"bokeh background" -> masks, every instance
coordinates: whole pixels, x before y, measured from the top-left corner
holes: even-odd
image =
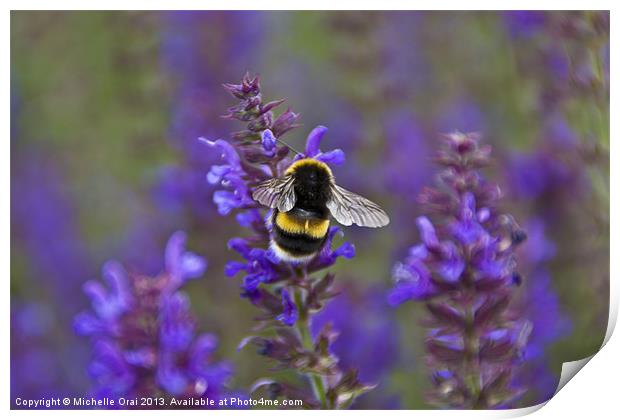
[[[266,99],[287,98],[289,106],[302,114],[303,126],[287,137],[299,149],[308,131],[319,123],[329,128],[324,147],[344,149],[348,162],[335,170],[340,184],[380,202],[393,217],[389,227],[380,231],[346,228],[346,237],[357,245],[357,258],[337,264],[336,271],[342,294],[320,315],[321,321],[332,319],[342,334],[335,350],[345,365],[360,366],[362,379],[379,382],[379,388],[356,402],[359,408],[427,408],[423,395],[429,384],[423,354],[422,304],[409,304],[395,309],[387,306],[384,295],[391,286],[391,267],[417,239],[418,191],[435,178],[432,157],[443,132],[478,130],[494,149],[495,162],[487,174],[502,185],[506,198],[503,205],[527,229],[529,238],[518,259],[524,279],[519,297],[534,329],[521,379],[529,388],[521,406],[541,401],[555,390],[562,362],[589,356],[600,347],[607,325],[609,286],[609,13],[603,12],[13,12],[11,16],[11,397],[86,396],[91,384],[86,370],[91,355],[88,341],[73,334],[72,318],[90,305],[80,288],[86,280],[98,277],[102,263],[112,258],[145,273],[155,274],[162,269],[165,241],[178,228],[187,231],[190,248],[210,260],[206,275],[187,286],[200,331],[211,331],[219,337],[218,357],[231,361],[236,369],[231,388],[246,390],[258,378],[271,375],[270,366],[250,349],[235,351],[240,340],[250,332],[256,310],[239,296],[239,279],[224,276],[224,262],[235,257],[225,244],[240,231],[233,219],[218,216],[205,175],[218,154],[198,144],[197,137],[218,138],[240,129],[237,123],[219,118],[234,102],[220,86],[225,82],[237,82],[246,71],[260,74]]]

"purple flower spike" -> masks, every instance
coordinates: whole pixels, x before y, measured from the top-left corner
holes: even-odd
[[[548,20],[547,12],[543,11],[517,11],[508,11],[504,12],[504,18],[508,30],[511,36],[515,38],[521,37],[526,38],[532,37],[544,27]]]
[[[427,216],[418,217],[417,222],[422,243],[411,248],[405,261],[396,264],[392,275],[396,283],[388,297],[390,305],[398,305],[410,300],[424,300],[429,314],[426,347],[434,388],[428,402],[445,408],[495,408],[508,407],[522,395],[522,390],[516,383],[515,377],[523,358],[524,350],[531,331],[531,324],[509,308],[510,300],[514,293],[516,271],[512,251],[526,236],[513,224],[500,223],[500,220],[513,220],[511,216],[500,216],[494,211],[499,194],[497,186],[485,181],[479,171],[489,160],[489,149],[478,145],[478,136],[455,133],[446,137],[446,147],[439,153],[437,161],[445,167],[440,177],[440,188],[423,190],[420,200],[433,215],[434,225]]]
[[[328,164],[343,164],[345,159],[342,149],[321,152],[320,143],[327,130],[324,126],[315,127],[308,135],[304,151],[290,159],[288,146],[279,146],[279,139],[287,132],[298,127],[299,114],[289,109],[275,117],[274,110],[285,101],[280,100],[264,103],[258,79],[246,75],[240,84],[228,84],[224,87],[240,102],[231,108],[227,117],[241,121],[245,126],[244,130],[233,133],[230,141],[204,142],[222,152],[222,164],[212,166],[207,176],[208,183],[223,187],[214,193],[213,200],[222,216],[234,212],[238,224],[252,232],[248,237],[231,239],[227,245],[244,261],[229,261],[224,268],[227,276],[243,275],[241,296],[261,310],[260,322],[255,329],[259,333],[269,327],[275,327],[275,334],[258,335],[245,338],[239,348],[253,343],[259,353],[277,362],[277,367],[291,369],[309,378],[312,391],[273,381],[263,381],[256,387],[267,386],[270,397],[302,398],[309,407],[336,408],[348,407],[355,398],[372,388],[361,383],[355,371],[345,372],[339,368],[336,357],[331,353],[331,345],[338,334],[326,326],[314,339],[309,332],[312,318],[336,293],[332,290],[333,276],[316,277],[315,273],[334,265],[339,257],[349,259],[355,257],[355,247],[346,241],[337,247],[332,247],[332,240],[339,231],[338,227],[331,227],[318,255],[307,261],[293,263],[281,260],[271,246],[271,210],[265,211],[251,198],[253,189],[260,183],[274,177],[281,177],[293,161],[304,158],[313,158]]]
[[[95,281],[86,282],[84,291],[91,300],[94,313],[79,313],[74,320],[74,328],[77,334],[91,337],[93,341],[93,356],[89,371],[94,383],[93,394],[112,398],[127,398],[150,397],[157,395],[187,398],[199,398],[207,395],[211,398],[228,395],[224,385],[232,373],[230,369],[224,370],[221,363],[213,363],[211,356],[216,344],[215,339],[208,334],[195,338],[195,321],[191,313],[189,298],[179,290],[187,279],[201,276],[206,269],[207,261],[185,249],[186,235],[182,232],[176,232],[169,239],[165,253],[165,271],[154,278],[134,273],[128,274],[119,263],[111,262],[104,265],[103,275],[108,285],[108,290],[100,283]],[[221,374],[211,375],[215,370],[219,370]],[[208,377],[208,388],[204,384]]]

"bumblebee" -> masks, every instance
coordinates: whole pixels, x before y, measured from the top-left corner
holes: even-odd
[[[253,199],[274,210],[271,217],[272,228],[271,249],[282,260],[292,262],[307,262],[316,256],[325,244],[330,224],[330,215],[339,223],[346,226],[355,225],[367,227],[381,227],[389,224],[389,217],[377,204],[337,185],[331,170],[324,162],[311,158],[303,158],[292,163],[281,177],[269,179],[257,185],[253,192]]]

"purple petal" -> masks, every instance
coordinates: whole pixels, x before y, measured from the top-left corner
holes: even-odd
[[[444,280],[450,283],[454,283],[458,281],[465,268],[465,262],[462,258],[456,246],[452,242],[448,242],[443,246],[444,252],[444,257],[438,266],[438,273],[442,278]]]
[[[240,166],[240,158],[236,150],[233,145],[228,142],[224,140],[220,139],[213,141],[200,137],[199,140],[200,141],[208,145],[208,146],[218,148],[221,152],[221,158],[231,165],[231,166],[236,168]]]
[[[181,268],[182,262],[181,263],[182,255],[185,251],[186,235],[183,231],[177,231],[171,235],[166,245],[165,252],[165,269],[172,277],[181,277],[182,267]]]
[[[135,376],[123,356],[116,344],[105,340],[97,340],[93,346],[93,361],[88,367],[89,374],[99,382],[111,387],[113,392],[122,394],[128,391],[135,383]]]
[[[234,276],[240,271],[246,269],[247,265],[244,263],[239,262],[235,261],[231,261],[226,263],[225,270],[225,275],[229,277],[233,277]]]
[[[231,165],[212,165],[210,170],[207,174],[207,182],[212,185],[215,185],[220,183],[226,174],[228,174],[231,170]]]
[[[422,216],[417,218],[417,223],[423,243],[425,244],[427,248],[432,249],[439,247],[439,241],[436,234],[435,229],[430,220],[426,216]]]
[[[320,153],[320,143],[322,138],[327,131],[327,128],[323,126],[316,126],[310,133],[307,138],[306,142],[305,155],[308,157],[314,157]]]
[[[74,319],[73,327],[76,334],[84,336],[88,336],[104,332],[106,328],[106,324],[96,317],[89,313],[79,313]]]
[[[285,288],[282,291],[282,300],[283,310],[282,314],[279,315],[275,318],[278,320],[289,326],[294,325],[298,318],[298,312],[296,307],[290,296],[289,292]]]
[[[160,339],[162,346],[173,351],[181,351],[187,349],[193,338],[194,330],[194,323],[191,317],[189,300],[185,294],[177,291],[176,293],[163,301],[160,313]]]
[[[105,263],[102,269],[103,277],[109,285],[112,292],[116,298],[120,307],[124,310],[130,306],[133,299],[130,290],[129,282],[125,271],[122,265],[116,261],[110,261]]]
[[[124,354],[125,359],[129,364],[140,367],[149,368],[155,366],[156,361],[157,357],[152,348],[147,347],[130,351],[126,351]]]
[[[267,129],[262,132],[261,139],[262,144],[263,148],[268,156],[272,156],[274,154],[274,150],[276,147],[276,139],[271,130]]]
[[[174,362],[174,354],[167,352],[161,354],[160,361],[158,365],[157,376],[157,380],[161,387],[169,393],[176,396],[183,394],[189,384],[189,380],[187,377]]]
[[[259,211],[255,209],[251,209],[246,211],[240,212],[236,215],[236,219],[240,226],[248,228],[252,227],[253,224],[262,222],[262,218]]]
[[[334,255],[337,257],[343,257],[347,259],[351,259],[356,256],[355,255],[355,246],[352,244],[348,242],[344,242],[339,248],[334,251]]]
[[[165,266],[166,272],[171,276],[171,289],[180,286],[185,280],[193,278],[199,277],[203,274],[207,267],[207,261],[203,258],[195,254],[185,250],[185,246],[187,235],[181,231],[176,231],[170,238],[166,246],[165,255]]]
[[[219,190],[214,192],[213,199],[218,208],[218,212],[222,215],[227,215],[233,210],[237,208],[241,207],[242,203],[232,192],[223,190]]]
[[[218,341],[217,337],[212,334],[202,334],[192,345],[189,352],[189,368],[195,375],[202,376],[204,371],[210,364],[213,354],[217,347]]]
[[[189,279],[201,277],[207,269],[207,260],[191,252],[185,252],[182,256],[181,267],[182,265],[182,272],[183,278]]]
[[[345,160],[345,156],[344,152],[340,149],[335,149],[324,153],[320,153],[314,157],[317,159],[327,164],[340,165],[344,164]]]
[[[438,291],[434,285],[430,282],[430,277],[423,272],[423,270],[400,263],[397,263],[394,267],[392,275],[396,282],[395,286],[388,295],[388,301],[391,306],[396,306],[407,300],[412,299],[417,300],[426,298],[435,295]]]
[[[427,249],[423,244],[419,244],[414,246],[410,248],[408,253],[409,257],[417,260],[419,259],[423,259],[427,258],[428,254],[428,250]]]
[[[463,196],[461,206],[461,212],[460,216],[463,221],[467,220],[471,220],[475,219],[476,209],[475,202],[475,198],[471,192],[466,192]]]
[[[251,251],[251,248],[248,243],[246,239],[240,238],[233,238],[228,241],[228,248],[235,251],[247,259]]]

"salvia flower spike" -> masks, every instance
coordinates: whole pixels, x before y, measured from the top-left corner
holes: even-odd
[[[303,398],[307,407],[347,408],[358,395],[373,387],[360,383],[355,370],[343,372],[338,368],[338,359],[329,350],[337,335],[328,324],[313,337],[310,330],[311,319],[335,293],[332,288],[334,277],[329,273],[317,276],[317,272],[334,265],[338,257],[354,258],[355,246],[346,242],[334,248],[332,244],[335,236],[342,233],[337,227],[330,228],[326,244],[321,253],[308,263],[299,264],[280,261],[269,248],[270,234],[269,218],[251,196],[253,188],[260,182],[270,178],[280,176],[293,161],[305,157],[312,157],[328,164],[343,164],[345,154],[340,150],[322,152],[318,146],[327,129],[319,125],[309,134],[304,151],[289,158],[289,148],[281,139],[283,135],[298,127],[299,114],[288,109],[276,117],[273,111],[285,101],[264,102],[258,77],[246,75],[239,84],[225,84],[224,88],[240,102],[229,109],[225,117],[243,122],[247,126],[244,130],[233,133],[230,140],[200,140],[221,154],[223,164],[213,166],[206,177],[209,183],[223,187],[214,193],[213,200],[222,216],[234,211],[237,222],[250,231],[247,237],[229,239],[228,247],[241,255],[242,261],[229,261],[225,270],[228,277],[244,272],[241,295],[261,310],[261,315],[257,317],[256,334],[243,340],[240,349],[249,344],[255,345],[258,353],[274,360],[276,368],[291,369],[308,377],[312,392],[294,385],[275,382],[269,379],[259,380],[254,388],[266,390],[271,397]]]
[[[464,408],[508,408],[524,392],[514,384],[514,372],[522,361],[523,352],[531,330],[531,324],[520,317],[511,307],[510,303],[518,284],[514,248],[525,239],[525,234],[510,215],[500,214],[497,204],[501,194],[498,186],[485,180],[479,170],[490,162],[491,147],[481,146],[477,135],[457,132],[446,136],[445,143],[436,160],[443,169],[439,174],[439,187],[424,189],[419,198],[430,214],[418,218],[417,223],[422,243],[412,247],[405,260],[394,265],[393,276],[396,284],[389,296],[390,303],[397,306],[410,299],[425,302],[428,316],[424,324],[428,327],[426,342],[427,361],[432,373],[433,390],[428,397],[430,402],[441,407]]]
[[[77,334],[91,338],[93,355],[89,371],[94,383],[93,394],[99,397],[117,398],[162,397],[196,398],[205,397],[215,400],[227,396],[226,384],[232,375],[232,366],[227,362],[215,362],[212,357],[217,347],[217,338],[211,334],[196,335],[196,325],[190,310],[189,297],[180,290],[187,281],[202,276],[207,267],[206,259],[185,250],[186,234],[177,231],[169,240],[165,252],[165,271],[154,277],[128,272],[120,263],[113,261],[105,264],[102,271],[106,286],[95,280],[84,283],[84,291],[92,302],[92,311],[79,314],[75,317],[74,328]]]

